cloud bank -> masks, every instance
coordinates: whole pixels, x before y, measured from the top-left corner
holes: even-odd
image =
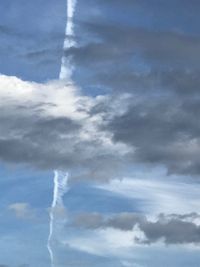
[[[199,136],[200,130],[198,125],[199,97],[176,98],[172,95],[167,96],[157,95],[150,99],[146,95],[142,96],[129,93],[99,95],[95,97],[85,96],[72,84],[67,84],[57,81],[41,84],[22,81],[18,78],[1,75],[0,80],[0,157],[2,161],[26,164],[41,168],[74,168],[85,169],[88,176],[96,175],[102,178],[111,175],[116,166],[127,166],[131,164],[147,164],[155,166],[164,166],[170,173],[198,175],[200,170],[200,141]]]
[[[161,214],[156,219],[152,220],[147,219],[145,215],[130,213],[123,213],[107,217],[97,213],[83,213],[76,216],[71,224],[76,227],[84,229],[93,230],[110,228],[117,229],[121,231],[130,231],[137,232],[135,226],[144,234],[137,236],[132,240],[133,244],[136,243],[149,245],[160,241],[166,244],[200,244],[200,226],[195,221],[196,219],[199,223],[200,215],[196,213],[185,214],[181,215],[177,214],[171,214],[167,215]]]

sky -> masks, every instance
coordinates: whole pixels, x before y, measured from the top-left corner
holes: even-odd
[[[0,267],[62,267],[67,266],[86,267],[198,267],[200,260],[200,193],[200,128],[199,124],[200,98],[199,88],[200,80],[200,35],[199,22],[200,2],[196,0],[78,0],[74,2],[63,0],[2,0],[0,7],[0,200]],[[61,66],[68,75],[61,75]],[[72,29],[65,31],[70,22]],[[71,14],[70,7],[75,8]]]

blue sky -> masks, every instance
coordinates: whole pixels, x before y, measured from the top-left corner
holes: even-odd
[[[66,266],[91,267],[97,266],[114,267],[197,267],[200,261],[200,210],[199,206],[200,146],[199,108],[200,104],[199,84],[200,64],[200,41],[199,18],[200,4],[198,0],[109,0],[77,0],[74,7],[73,30],[70,36],[65,31],[69,9],[65,0],[2,0],[0,8],[0,159],[0,267],[62,267]],[[63,193],[64,184],[59,187],[55,208],[52,203],[55,183],[54,169],[59,171],[61,182],[63,173],[69,173],[67,192]],[[58,80],[63,58],[63,67],[67,70],[73,69],[70,77]],[[47,246],[50,229],[50,219],[53,215],[53,231],[50,240],[50,245],[53,255],[53,264]],[[69,44],[72,39],[74,44],[62,48],[65,39]],[[59,201],[59,194],[63,195]]]

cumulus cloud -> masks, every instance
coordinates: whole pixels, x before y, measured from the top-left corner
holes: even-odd
[[[76,167],[77,168],[88,168],[93,175],[99,171],[100,175],[103,176],[102,170],[109,164],[111,170],[111,164],[115,165],[122,155],[126,154],[128,150],[125,145],[118,143],[114,143],[110,131],[100,130],[100,125],[104,124],[103,117],[103,113],[91,113],[91,111],[98,102],[102,102],[103,97],[92,98],[84,96],[71,84],[64,84],[61,82],[52,82],[45,84],[41,84],[25,82],[15,77],[9,77],[1,75],[0,78],[0,93],[1,97],[0,104],[0,125],[1,130],[0,139],[0,157],[3,161],[26,164],[41,168],[59,168],[63,169]],[[117,106],[117,101],[112,106]]]

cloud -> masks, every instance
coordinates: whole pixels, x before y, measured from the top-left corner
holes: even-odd
[[[199,154],[199,146],[200,142],[199,137],[199,128],[196,114],[198,113],[199,99],[187,99],[187,100],[170,97],[165,97],[158,96],[150,100],[147,98],[130,98],[130,106],[127,112],[122,115],[113,117],[108,123],[108,127],[112,133],[116,142],[123,142],[132,147],[133,150],[132,157],[135,162],[150,164],[159,164],[167,167],[169,173],[190,174],[199,174],[200,167]]]
[[[10,204],[8,207],[9,210],[14,213],[17,218],[22,219],[33,219],[35,216],[35,210],[33,209],[32,208],[28,203],[12,203],[14,204]]]
[[[107,24],[108,25],[98,24],[85,24],[86,29],[100,37],[101,41],[91,42],[84,46],[73,48],[67,52],[74,56],[75,62],[82,64],[88,63],[97,66],[103,63],[110,62],[120,62],[125,66],[133,60],[136,53],[148,63],[161,63],[167,66],[179,66],[191,67],[199,69],[198,57],[197,53],[200,46],[200,41],[199,37],[176,32],[165,32],[151,31],[145,28],[123,27]],[[91,60],[95,58],[95,62]],[[127,58],[128,62],[126,63]]]
[[[71,224],[77,227],[88,229],[93,229],[104,228],[102,229],[108,228],[112,228],[119,229],[124,231],[128,231],[132,230],[134,226],[144,220],[143,216],[138,214],[124,212],[119,214],[107,217],[105,217],[99,213],[82,213],[75,216]]]
[[[198,93],[199,84],[198,80],[199,74],[199,67],[198,52],[200,44],[199,34],[193,34],[185,29],[173,28],[173,24],[167,27],[165,22],[164,30],[159,28],[156,20],[152,27],[144,25],[140,26],[131,24],[131,18],[128,24],[114,23],[110,21],[97,21],[79,23],[85,35],[86,42],[82,44],[80,39],[79,46],[66,51],[66,55],[73,55],[76,65],[77,70],[82,72],[85,80],[80,76],[80,84],[87,88],[89,79],[91,88],[97,87],[104,90],[118,92],[127,91],[139,94],[146,94],[153,93],[166,95],[171,92],[176,92],[180,96],[184,94],[190,95],[194,93]],[[185,0],[183,4],[179,1],[163,4],[155,2],[150,4],[146,1],[127,1],[127,4],[121,4],[121,8],[127,8],[127,10],[139,10],[133,6],[137,3],[140,8],[146,6],[147,10],[151,7],[157,16],[159,12],[164,11],[165,15],[167,11],[176,9],[184,13],[184,18],[188,15],[184,12],[190,8],[191,13],[195,12],[197,3],[194,5]],[[120,12],[117,8],[118,2],[115,1],[115,9]],[[150,21],[154,20],[151,14]],[[114,8],[114,2],[110,5]]]
[[[122,70],[111,70],[109,73],[105,72],[98,73],[91,77],[90,78],[91,83],[96,84],[100,84],[109,90],[118,93],[122,90],[133,94],[142,95],[154,95],[158,93],[162,95],[167,93],[167,95],[172,95],[184,98],[185,97],[191,97],[191,93],[194,96],[199,94],[199,71],[192,71],[182,70],[178,68],[177,69],[165,70],[154,69],[147,71],[142,72],[138,71],[133,72],[133,70],[129,68],[125,68]]]
[[[99,128],[103,123],[103,114],[97,113],[92,114],[91,110],[97,103],[103,101],[102,97],[93,98],[84,96],[71,84],[64,84],[61,82],[52,82],[45,84],[41,84],[25,82],[15,77],[2,76],[0,78],[0,127],[1,131],[0,138],[0,157],[3,161],[30,165],[34,167],[51,169],[58,168],[64,169],[68,168],[85,169],[86,176],[98,177],[98,172],[102,179],[106,174],[103,167],[104,166],[107,173],[112,172],[112,166],[116,165],[121,160],[121,156],[126,154],[128,150],[125,145],[113,143],[110,133]],[[113,108],[118,102],[113,101]],[[109,165],[110,171],[107,171]]]
[[[169,173],[198,175],[200,168],[200,141],[199,136],[200,130],[198,125],[199,97],[176,98],[172,95],[156,95],[150,100],[148,95],[135,95],[131,93],[121,93],[114,95],[101,95],[94,97],[85,96],[72,84],[64,84],[58,81],[51,82],[44,84],[25,82],[15,77],[1,76],[0,78],[0,105],[0,127],[1,131],[0,140],[0,158],[4,161],[25,164],[41,168],[76,168],[77,174],[82,169],[86,170],[81,175],[90,177],[94,176],[104,180],[110,177],[121,173],[131,162],[135,164],[139,163],[166,167]]]
[[[76,26],[84,30],[86,39],[79,41],[77,46],[65,51],[66,56],[72,55],[74,59],[76,72],[81,71],[84,82],[83,87],[92,88],[96,86],[104,89],[107,94],[95,97],[86,96],[72,84],[64,84],[55,81],[44,84],[25,82],[14,77],[0,76],[1,113],[0,118],[0,159],[7,162],[26,164],[39,168],[76,168],[76,178],[96,177],[100,180],[110,177],[119,176],[127,165],[140,163],[150,166],[163,166],[171,173],[191,175],[198,175],[200,171],[200,147],[198,115],[200,103],[199,92],[199,59],[200,40],[198,35],[190,34],[186,31],[155,29],[135,26],[131,24],[127,26],[102,20],[102,22],[94,19],[90,23],[86,20],[77,22]],[[50,53],[54,54],[54,48],[40,46],[36,49],[25,51],[24,55],[28,58],[39,60],[46,58]],[[54,27],[46,15],[43,29],[46,33],[53,32]],[[129,7],[141,4],[144,9],[150,5],[147,1],[126,1]],[[184,1],[184,8],[189,5],[192,9],[191,3]],[[121,5],[120,1],[116,1],[116,9]],[[50,5],[50,11],[54,13],[53,5]],[[176,5],[171,2],[166,5]],[[56,7],[60,10],[61,4]],[[103,16],[100,11],[97,15]],[[180,6],[180,1],[175,2]],[[19,14],[14,14],[20,19]],[[77,40],[79,35],[77,31]]]
[[[96,229],[102,227],[103,223],[104,225],[103,216],[101,214],[97,213],[84,213],[77,215],[73,220],[72,225],[76,226],[76,227],[92,229]]]
[[[142,240],[138,239],[138,242],[149,244],[157,242],[163,239],[165,244],[199,244],[200,242],[200,226],[190,222],[181,221],[180,219],[172,219],[164,223],[161,219],[156,222],[145,222],[139,225],[140,228],[144,233],[146,237],[145,240]]]
[[[76,217],[72,225],[78,227],[92,230],[99,229],[107,229],[111,228],[120,230],[121,231],[129,232],[131,231],[134,233],[136,230],[135,226],[138,226],[138,228],[143,234],[138,237],[136,236],[134,237],[136,243],[143,244],[150,244],[162,241],[166,244],[200,244],[200,225],[195,223],[195,219],[200,219],[200,215],[195,213],[185,214],[161,214],[155,219],[153,221],[148,219],[142,214],[126,213],[122,213],[110,216],[105,217],[100,214],[93,214],[87,213],[81,214]],[[132,240],[132,244],[133,246],[134,240]]]
[[[110,100],[127,92],[130,98],[120,106],[126,105],[127,109],[124,113],[116,115],[114,110],[109,109],[109,104],[101,103],[96,105],[95,109],[105,114],[104,130],[109,131],[113,138],[113,142],[126,144],[131,149],[130,157],[134,163],[139,163],[156,166],[160,165],[165,167],[169,174],[174,173],[188,175],[198,175],[200,171],[199,136],[198,116],[200,103],[199,99],[199,68],[198,51],[200,47],[200,41],[199,36],[183,31],[159,30],[135,27],[131,25],[127,26],[109,23],[82,23],[82,27],[93,36],[89,41],[66,52],[66,56],[73,55],[77,69],[87,78],[81,80],[80,84],[86,89],[90,83],[91,88],[96,87],[110,93]],[[185,2],[185,6],[192,6]]]

